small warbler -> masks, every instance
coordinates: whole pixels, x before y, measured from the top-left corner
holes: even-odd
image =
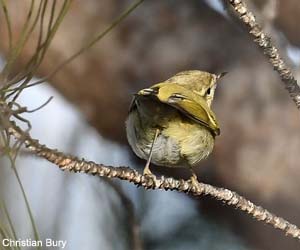
[[[211,104],[213,100],[217,81],[224,73],[217,75],[206,72],[195,70],[181,72],[163,82],[154,85],[149,88],[143,89],[134,95],[126,122],[126,130],[128,141],[135,154],[141,158],[148,161],[144,169],[144,174],[149,175],[153,178],[156,178],[149,169],[150,162],[160,166],[175,167],[183,167],[190,168],[192,172],[191,182],[198,181],[193,167],[212,152],[214,144],[215,137],[220,134],[219,126],[215,115],[211,109]]]

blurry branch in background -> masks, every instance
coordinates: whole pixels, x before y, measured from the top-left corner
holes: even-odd
[[[27,17],[20,33],[20,36],[14,45],[13,43],[11,35],[9,35],[9,50],[6,62],[0,76],[1,84],[5,84],[6,89],[4,90],[11,92],[7,97],[13,96],[14,101],[22,89],[22,87],[27,85],[34,75],[39,66],[43,60],[47,50],[50,44],[71,4],[72,0],[65,0],[61,2],[59,12],[55,18],[55,13],[57,9],[57,1],[52,1],[49,20],[45,21],[45,16],[48,6],[48,1],[41,0],[36,7],[35,1],[31,1],[30,9],[29,9]],[[14,65],[21,54],[28,40],[35,29],[38,29],[38,39],[35,52],[25,66],[23,70],[13,77],[12,73]],[[11,34],[11,25],[8,14],[7,15],[7,21],[8,33]],[[3,8],[3,12],[8,13],[5,6],[5,1],[1,0]],[[46,32],[44,31],[46,26]]]
[[[131,5],[118,17],[103,31],[96,35],[95,38],[91,39],[86,45],[81,48],[71,56],[67,59],[62,62],[50,73],[46,76],[41,79],[26,86],[26,88],[39,84],[40,84],[48,80],[53,76],[60,70],[65,66],[71,62],[98,42],[114,28],[124,19],[135,9],[145,0],[138,0]]]
[[[134,206],[132,202],[123,191],[121,187],[114,182],[109,178],[103,179],[105,178],[100,178],[103,180],[111,187],[113,188],[120,198],[128,214],[129,218],[128,220],[131,231],[131,239],[130,237],[131,243],[131,249],[134,250],[143,250],[142,245],[140,233],[140,229],[139,224],[135,215],[135,213]]]
[[[13,122],[11,122],[8,128],[8,133],[14,136],[19,141],[24,142],[25,146],[36,155],[43,158],[56,165],[62,170],[67,170],[71,172],[79,172],[110,178],[117,178],[131,182],[138,186],[142,186],[146,189],[155,189],[176,190],[180,192],[188,193],[194,196],[207,195],[211,196],[227,204],[247,213],[257,220],[262,221],[273,226],[275,228],[282,230],[287,235],[291,236],[300,240],[300,229],[286,220],[275,215],[263,208],[254,204],[248,200],[234,192],[224,188],[219,188],[208,184],[202,183],[195,185],[191,181],[179,180],[172,178],[166,178],[162,176],[161,178],[153,179],[146,175],[142,175],[135,170],[128,167],[120,167],[106,166],[102,164],[97,164],[91,161],[86,161],[70,155],[65,155],[64,153],[51,149],[46,146],[39,143],[38,140],[32,139],[28,133],[24,132]]]
[[[71,0],[66,0],[62,2],[53,0],[50,10],[50,17],[46,26],[46,34],[44,34],[45,21],[44,17],[48,6],[48,1],[44,0],[39,1],[35,9],[35,1],[31,1],[31,5],[19,39],[15,45],[13,44],[12,37],[11,21],[5,4],[5,0],[0,0],[0,7],[2,7],[8,29],[9,42],[8,46],[10,49],[6,64],[0,75],[0,82],[3,86],[0,90],[0,114],[1,136],[4,142],[3,153],[11,157],[13,169],[15,169],[14,163],[21,147],[24,145],[35,155],[43,158],[53,163],[63,170],[67,170],[73,172],[82,172],[103,177],[112,178],[117,178],[128,181],[148,189],[156,189],[175,190],[182,192],[189,193],[194,196],[209,195],[225,203],[249,214],[255,219],[267,223],[293,237],[300,240],[300,229],[282,218],[276,216],[265,209],[256,205],[234,192],[224,188],[219,188],[203,183],[196,185],[188,181],[162,177],[158,179],[153,179],[150,177],[139,174],[136,170],[126,167],[119,167],[107,166],[88,161],[64,154],[56,150],[51,149],[35,140],[31,138],[28,132],[31,129],[30,122],[21,117],[22,113],[29,111],[25,108],[20,106],[16,101],[23,89],[34,85],[43,82],[47,77],[37,82],[30,84],[29,82],[44,58],[46,52],[59,26],[70,6]],[[263,50],[268,57],[274,68],[279,74],[286,87],[299,109],[300,107],[300,90],[298,85],[292,74],[278,54],[277,50],[272,44],[269,37],[265,35],[260,27],[256,22],[253,14],[249,12],[244,4],[239,0],[229,0],[229,2],[249,29],[249,32],[255,37],[255,41]],[[35,53],[28,62],[23,70],[16,75],[12,74],[14,65],[32,32],[37,24],[39,28],[39,36]],[[140,0],[131,5],[112,25],[98,35],[85,46],[55,69],[48,77],[52,76],[59,69],[71,61],[89,48],[103,37],[139,5],[142,1]],[[22,130],[13,120],[17,120],[23,122],[27,125],[27,131]],[[55,15],[58,4],[60,8],[57,15]]]
[[[57,1],[55,0],[50,5],[50,19],[46,21],[45,16],[49,6],[47,0],[42,0],[37,3],[33,0],[30,3],[29,9],[18,39],[14,43],[12,32],[13,25],[10,18],[8,9],[5,0],[0,0],[0,6],[4,14],[8,35],[8,55],[3,69],[0,74],[0,84],[3,85],[0,92],[1,102],[7,103],[7,106],[2,106],[0,118],[1,130],[1,156],[6,156],[10,164],[19,185],[23,197],[33,230],[35,240],[39,240],[38,230],[36,226],[27,196],[20,177],[16,167],[16,160],[23,143],[22,141],[16,141],[12,144],[11,137],[4,128],[12,117],[23,123],[27,126],[27,132],[31,129],[30,122],[21,116],[22,113],[30,112],[26,107],[22,107],[16,102],[18,97],[22,92],[23,87],[28,85],[45,56],[50,44],[71,4],[71,0],[63,0],[57,7]],[[32,34],[35,29],[38,29],[38,39],[34,53],[30,59],[26,63],[24,68],[14,75],[14,67]],[[11,221],[7,212],[6,218]],[[55,13],[58,8],[58,14]]]
[[[12,47],[11,34],[11,25],[7,9],[4,0],[0,0],[7,24],[9,37],[9,51],[7,63],[5,65],[3,70],[0,74],[0,84],[5,84],[7,88],[2,90],[0,94],[4,92],[9,92],[6,98],[13,96],[14,102],[23,89],[42,83],[49,79],[65,66],[86,51],[96,43],[100,41],[104,37],[119,24],[145,0],[138,0],[133,3],[114,20],[105,30],[100,32],[85,45],[67,59],[56,66],[51,73],[36,82],[30,83],[29,82],[32,78],[43,60],[46,52],[57,30],[69,8],[72,0],[65,0],[63,3],[59,2],[62,6],[60,11],[55,21],[54,21],[55,10],[57,5],[56,0],[52,2],[50,17],[48,21],[48,26],[45,41],[42,43],[43,35],[43,28],[45,21],[44,17],[46,12],[48,1],[40,1],[34,22],[30,30],[26,33],[27,26],[29,25],[31,15],[34,9],[34,4],[31,4],[28,16],[21,33],[20,38],[15,47]],[[11,79],[8,79],[11,68],[18,57],[21,53],[25,45],[28,38],[33,31],[39,19],[40,18],[39,36],[38,43],[35,53],[26,65],[24,72],[15,76]],[[25,79],[21,84],[17,84],[24,79]],[[26,37],[23,38],[25,32]]]
[[[48,0],[42,0],[37,2],[31,0],[28,12],[19,36],[14,43],[13,41],[12,24],[7,6],[5,0],[0,0],[0,8],[3,12],[8,34],[8,53],[4,67],[0,73],[0,83],[1,87],[0,92],[0,156],[7,156],[21,190],[32,226],[35,240],[39,241],[39,235],[25,191],[16,167],[16,160],[23,145],[24,141],[20,140],[13,141],[11,136],[6,129],[10,124],[9,120],[14,119],[26,124],[26,131],[31,131],[31,125],[29,121],[22,117],[22,113],[32,113],[42,108],[50,102],[52,97],[39,107],[35,109],[31,110],[21,106],[17,103],[17,99],[24,89],[37,84],[43,83],[47,79],[52,76],[65,65],[69,63],[92,46],[107,34],[135,9],[143,0],[137,1],[121,14],[107,29],[100,33],[86,45],[75,53],[68,59],[59,64],[50,75],[34,83],[30,83],[38,68],[41,64],[50,45],[53,38],[70,7],[72,0],[67,0],[61,1],[53,0],[50,5]],[[37,44],[34,53],[26,63],[23,69],[14,74],[14,67],[25,47],[28,40],[37,28],[38,34]],[[0,222],[0,236],[3,238],[18,239],[3,200],[2,205],[4,211],[3,215],[8,221],[9,227]],[[136,233],[136,229],[133,225],[133,237]],[[50,13],[49,19],[45,17],[47,13]]]
[[[245,3],[241,0],[227,0],[232,6],[238,16],[247,27],[248,31],[254,38],[254,42],[258,44],[258,45],[263,51],[266,56],[267,56],[275,71],[277,71],[289,94],[295,103],[298,109],[300,109],[300,88],[298,84],[291,71],[281,57],[276,47],[272,43],[271,38],[267,35],[264,32],[260,26],[257,22],[253,13],[249,11]]]

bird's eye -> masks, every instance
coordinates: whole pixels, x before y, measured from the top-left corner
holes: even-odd
[[[205,93],[208,95],[210,95],[211,89],[212,88],[208,88],[207,92]]]

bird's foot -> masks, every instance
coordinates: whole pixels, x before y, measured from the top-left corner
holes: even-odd
[[[193,186],[195,186],[195,187],[199,185],[199,182],[196,174],[193,172],[191,178],[190,176],[190,180]]]
[[[150,171],[149,167],[146,166],[143,172],[143,174],[146,180],[151,182],[153,186],[154,185],[155,185],[157,179],[155,175]]]
[[[147,176],[147,177],[152,179],[155,180],[156,180],[156,176],[151,172],[150,168],[146,166],[143,171],[143,175]]]

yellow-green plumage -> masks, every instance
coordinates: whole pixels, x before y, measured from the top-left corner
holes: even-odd
[[[151,162],[157,165],[172,167],[191,167],[197,164],[201,160],[209,155],[213,149],[215,136],[219,135],[220,132],[218,123],[215,116],[210,107],[213,98],[216,85],[217,76],[206,72],[198,71],[186,71],[178,74],[164,82],[152,86],[152,87],[139,91],[134,97],[126,123],[126,130],[129,143],[136,155],[147,160],[150,154],[150,151],[155,135],[157,128],[159,133],[153,145]]]

